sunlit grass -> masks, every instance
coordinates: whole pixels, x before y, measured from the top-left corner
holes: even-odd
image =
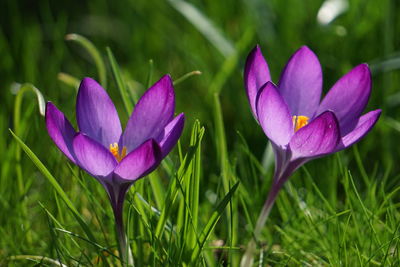
[[[32,266],[38,263],[44,266],[114,266],[120,264],[112,214],[105,191],[94,179],[70,163],[56,148],[48,137],[34,90],[13,86],[15,82],[25,86],[32,83],[47,100],[58,102],[69,118],[73,118],[77,82],[87,75],[107,84],[108,92],[116,102],[124,125],[135,102],[147,87],[165,73],[170,73],[176,83],[177,112],[185,112],[188,119],[180,143],[154,173],[136,183],[129,192],[125,208],[126,227],[136,266],[238,266],[246,245],[252,237],[252,230],[270,187],[273,171],[273,158],[265,136],[252,117],[243,86],[242,70],[247,53],[259,42],[268,57],[274,80],[278,80],[279,73],[287,59],[300,45],[307,44],[318,54],[324,68],[324,89],[330,88],[332,83],[357,64],[368,61],[373,71],[373,85],[370,108],[382,108],[383,116],[373,131],[356,146],[338,154],[314,161],[299,169],[281,191],[270,218],[258,239],[256,264],[284,266],[396,266],[400,264],[399,245],[399,221],[400,168],[398,164],[399,113],[399,22],[397,16],[400,7],[393,1],[349,1],[349,9],[328,25],[318,25],[317,18],[320,1],[307,1],[307,8],[298,1],[233,1],[231,5],[220,1],[190,2],[171,0],[156,5],[146,1],[117,2],[111,6],[103,1],[94,1],[83,5],[71,3],[40,3],[35,10],[16,1],[6,1],[0,20],[0,76],[2,80],[0,119],[0,202],[0,265],[17,266]],[[65,41],[65,36],[72,32],[85,36],[92,42],[97,52],[89,53],[82,43]],[[178,79],[197,69],[203,74]]]

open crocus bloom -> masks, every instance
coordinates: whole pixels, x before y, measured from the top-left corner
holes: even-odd
[[[363,111],[367,104],[371,91],[371,76],[369,68],[366,64],[359,65],[341,78],[329,91],[320,103],[322,88],[322,71],[318,58],[308,47],[304,46],[297,50],[289,60],[282,73],[278,85],[272,84],[268,66],[258,45],[256,46],[248,56],[245,69],[245,85],[248,97],[254,116],[273,145],[276,160],[275,181],[282,185],[287,178],[300,166],[311,159],[339,151],[348,147],[358,141],[369,132],[379,118],[381,110],[375,110],[362,115]]]
[[[175,103],[175,98],[172,80],[167,74],[145,92],[136,105],[130,117],[124,132],[122,132],[121,124],[115,107],[105,90],[95,81],[90,78],[84,78],[80,85],[76,105],[76,114],[79,131],[75,131],[68,119],[49,101],[46,107],[46,124],[49,135],[61,151],[72,161],[98,180],[105,188],[108,194],[117,218],[122,220],[122,208],[126,192],[134,181],[144,176],[156,168],[164,157],[169,153],[181,135],[184,124],[184,113],[174,117]]]
[[[275,153],[275,171],[271,189],[256,224],[253,235],[257,237],[260,233],[266,221],[280,189],[294,171],[309,160],[342,150],[358,141],[368,133],[378,120],[381,110],[372,111],[362,115],[363,110],[367,105],[371,90],[371,75],[367,64],[361,64],[342,77],[330,90],[320,103],[322,88],[322,70],[318,59],[314,53],[306,46],[301,47],[289,60],[282,73],[278,86],[271,82],[269,67],[257,45],[248,56],[245,68],[244,79],[248,98],[254,116],[271,142]],[[249,244],[241,262],[241,266],[251,266],[253,261],[253,255],[256,243],[252,240]]]

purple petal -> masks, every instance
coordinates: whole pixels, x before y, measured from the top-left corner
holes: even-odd
[[[244,82],[249,102],[254,116],[257,117],[256,106],[256,99],[258,91],[265,83],[271,80],[268,65],[262,54],[259,46],[257,45],[250,53],[247,58],[245,67],[244,76]]]
[[[171,120],[173,118],[175,106],[175,98],[172,80],[169,75],[165,75],[149,89],[145,93],[140,99],[130,117],[125,130],[121,138],[122,145],[127,147],[128,152],[133,150],[148,139],[156,139]]]
[[[89,137],[83,134],[79,133],[74,137],[73,144],[74,151],[78,165],[85,170],[90,174],[95,177],[105,177],[109,175],[114,169],[117,164],[115,157],[105,147]]]
[[[172,120],[164,129],[157,139],[159,145],[161,149],[162,154],[162,158],[163,158],[170,152],[177,142],[180,137],[183,130],[185,118],[183,113],[181,113]]]
[[[113,172],[120,178],[133,181],[138,179],[144,176],[154,169],[160,163],[161,159],[161,153],[160,148],[156,142],[152,139],[150,139],[128,154],[118,165]]]
[[[257,115],[259,122],[268,138],[275,144],[279,146],[284,148],[289,142],[294,132],[293,128],[293,124],[289,109],[285,101],[279,93],[274,85],[270,82],[269,82],[261,88],[258,95],[257,100]]]
[[[274,178],[278,178],[282,175],[286,168],[288,163],[290,160],[291,152],[286,149],[283,149],[277,146],[273,143],[272,144],[272,145],[275,157],[275,171]]]
[[[317,56],[307,47],[303,46],[293,54],[282,72],[278,87],[280,93],[283,97],[288,105],[292,116],[306,116],[310,118],[313,116],[318,107],[320,100],[322,88],[322,70]]]
[[[381,110],[373,110],[375,111],[371,111],[364,115],[360,117],[355,127],[351,132],[344,136],[342,138],[341,142],[336,149],[336,151],[338,151],[346,148],[352,145],[357,142],[365,136],[373,127],[379,118],[381,113]]]
[[[47,130],[49,135],[61,151],[75,164],[75,160],[73,154],[72,142],[74,137],[76,133],[74,129],[71,124],[62,112],[55,107],[51,102],[47,102],[46,107],[45,119],[46,123]]]
[[[101,144],[105,147],[108,148],[110,144],[116,143],[119,141],[122,131],[120,121],[115,106],[104,89],[94,80],[90,78],[84,78],[80,85],[77,98],[76,111],[77,120],[80,131],[84,133]]]
[[[299,158],[316,157],[326,154],[332,153],[336,147],[340,139],[340,132],[337,120],[333,112],[327,111],[322,114],[316,118],[309,124],[299,129],[294,135],[291,140],[289,145],[292,152],[292,161]]]
[[[327,110],[330,110],[334,112],[338,119],[342,134],[345,135],[354,128],[368,101],[371,91],[371,74],[367,64],[361,64],[342,77],[330,90],[324,98],[319,107],[317,114],[321,113]]]

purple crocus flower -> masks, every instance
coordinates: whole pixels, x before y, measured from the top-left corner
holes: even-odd
[[[362,115],[371,93],[371,74],[367,64],[360,64],[336,82],[323,99],[320,101],[322,89],[322,72],[318,57],[305,45],[295,52],[284,68],[277,86],[271,80],[268,65],[261,52],[260,47],[256,46],[248,56],[245,68],[244,81],[249,102],[254,116],[271,142],[275,155],[275,170],[272,187],[256,225],[255,236],[259,234],[265,223],[272,206],[280,189],[296,169],[310,160],[342,150],[357,142],[369,132],[378,120],[381,110],[375,110]]]
[[[84,78],[80,85],[77,97],[76,108],[76,114],[79,131],[77,132],[62,112],[58,110],[54,104],[48,102],[46,108],[46,124],[49,135],[61,151],[73,162],[99,181],[107,191],[115,216],[118,235],[122,252],[126,251],[126,240],[123,228],[123,220],[122,215],[124,199],[127,191],[134,182],[154,170],[177,142],[182,132],[184,124],[184,113],[174,117],[175,99],[173,84],[170,76],[166,75],[153,85],[139,100],[128,121],[126,128],[122,131],[121,124],[115,106],[104,89],[94,80],[90,78]]]

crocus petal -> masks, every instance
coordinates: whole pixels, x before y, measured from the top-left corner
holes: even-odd
[[[307,47],[303,46],[293,54],[282,72],[278,87],[280,93],[283,97],[288,105],[292,115],[312,117],[317,109],[319,104],[322,90],[322,70],[317,56]]]
[[[85,170],[90,174],[95,177],[99,178],[108,176],[114,169],[117,164],[115,157],[102,145],[97,142],[84,134],[78,133],[75,137],[73,141],[73,147],[77,162],[78,165]]]
[[[272,145],[275,157],[275,172],[274,177],[279,178],[281,175],[285,170],[289,161],[290,161],[291,152],[285,148],[286,149],[279,147],[273,143],[272,144]]]
[[[158,165],[161,160],[161,153],[160,148],[154,139],[150,139],[128,154],[119,164],[114,170],[114,174],[120,178],[126,180],[134,181],[144,176],[154,169]]]
[[[122,145],[127,147],[128,152],[133,150],[148,139],[156,139],[173,117],[175,106],[175,99],[172,80],[169,75],[165,75],[149,89],[147,91],[140,99],[136,105],[127,124],[127,126],[121,138]]]
[[[170,152],[177,142],[181,135],[184,125],[185,118],[183,113],[181,113],[172,120],[164,129],[157,139],[159,145],[161,149],[162,154],[162,158],[163,158]]]
[[[54,142],[63,153],[75,164],[75,160],[73,154],[72,142],[74,137],[76,133],[74,129],[71,124],[62,112],[55,107],[50,101],[46,105],[46,109],[45,118],[47,130],[50,136]]]
[[[373,110],[375,111],[371,111],[360,117],[355,127],[351,132],[344,136],[343,136],[341,141],[336,149],[336,151],[338,151],[346,148],[357,142],[365,136],[373,127],[379,118],[381,113],[381,110]]]
[[[104,146],[107,147],[111,144],[118,142],[122,132],[120,121],[115,106],[104,89],[94,80],[90,78],[84,78],[80,84],[79,91],[77,96],[76,113],[78,125],[81,132],[84,133]]]
[[[311,123],[299,129],[293,136],[289,144],[289,146],[292,152],[292,161],[299,158],[316,157],[333,152],[337,145],[340,139],[340,132],[337,120],[333,112],[328,111],[323,113],[312,121]]]
[[[341,132],[344,136],[355,127],[360,116],[368,102],[371,91],[371,74],[367,64],[361,64],[354,68],[340,79],[335,84],[330,90],[324,98],[319,107],[317,114],[329,110],[333,111],[337,117],[340,125]]]
[[[258,91],[265,83],[271,80],[268,65],[262,54],[259,46],[257,45],[250,53],[247,58],[244,73],[244,82],[249,102],[253,113],[255,117],[257,117],[256,106],[256,99]]]
[[[258,95],[257,100],[257,115],[259,122],[268,138],[275,144],[280,147],[285,147],[289,142],[293,134],[293,124],[289,109],[285,101],[279,93],[274,85],[270,82],[269,82],[261,88]]]

